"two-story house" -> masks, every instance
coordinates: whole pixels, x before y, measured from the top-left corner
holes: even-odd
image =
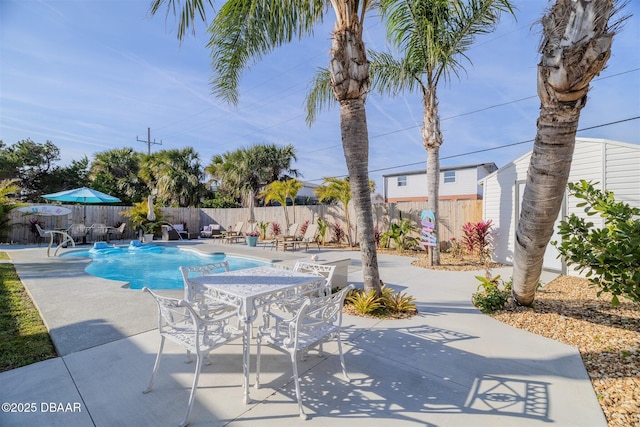
[[[477,182],[498,169],[494,162],[477,164],[445,167],[441,167],[440,172],[439,195],[440,200],[482,200],[483,187]],[[385,202],[390,203],[409,201],[427,201],[427,178],[426,169],[409,171],[383,175],[383,188]]]

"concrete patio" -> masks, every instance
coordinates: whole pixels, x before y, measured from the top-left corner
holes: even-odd
[[[382,320],[351,316],[344,317],[345,359],[352,383],[343,381],[334,343],[325,347],[326,355],[320,358],[314,353],[299,365],[304,406],[311,419],[303,422],[298,416],[289,357],[268,349],[263,356],[262,388],[251,390],[252,404],[242,402],[242,366],[240,341],[212,352],[212,364],[204,367],[190,420],[192,426],[411,426],[607,426],[577,349],[506,325],[480,313],[469,301],[477,287],[476,272],[452,272],[429,270],[411,266],[411,258],[379,254],[380,277],[388,285],[416,297],[419,315],[405,320]],[[183,350],[168,342],[153,392],[142,394],[148,383],[159,342],[155,304],[151,296],[126,288],[125,284],[89,276],[82,270],[88,261],[71,258],[47,258],[45,247],[0,246],[0,251],[8,252],[23,282],[39,309],[61,357],[0,373],[0,426],[175,426],[185,411],[195,364],[186,364]],[[363,286],[359,252],[334,250],[278,252],[265,248],[196,240],[180,242],[160,243],[193,247],[206,253],[221,252],[270,260],[290,265],[315,253],[323,262],[351,258],[347,282]],[[4,402],[14,403],[33,412],[5,412]],[[504,277],[510,277],[510,268],[496,271]],[[163,292],[180,296],[182,291]],[[252,356],[252,373],[256,365]]]

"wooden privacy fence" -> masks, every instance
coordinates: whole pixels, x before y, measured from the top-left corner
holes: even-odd
[[[94,205],[63,205],[72,211],[70,215],[58,216],[46,216],[26,215],[15,210],[10,213],[9,218],[10,232],[0,237],[0,242],[25,244],[37,242],[37,237],[31,232],[29,220],[36,217],[43,224],[45,229],[63,229],[74,223],[83,223],[88,226],[95,224],[104,224],[108,226],[115,226],[122,222],[128,223],[128,218],[120,214],[122,211],[129,210],[130,206]],[[255,222],[250,224],[250,208],[228,208],[224,209],[202,208],[161,208],[162,219],[172,224],[186,223],[189,231],[200,231],[205,224],[220,224],[225,231],[241,220],[248,227],[258,230],[257,222],[278,223],[283,231],[286,226],[284,207],[277,207],[257,207],[253,209]],[[439,203],[440,217],[438,221],[440,242],[447,242],[453,237],[457,239],[462,238],[462,225],[468,222],[477,222],[482,220],[482,201],[460,201],[444,200]],[[320,217],[331,225],[325,237],[328,243],[333,240],[332,225],[339,223],[343,230],[347,229],[344,211],[341,206],[313,205],[287,207],[290,224],[296,222],[301,225],[307,220],[315,224]],[[388,230],[389,224],[400,219],[411,219],[418,227],[421,211],[426,208],[426,202],[401,202],[395,203],[373,205],[374,224],[381,233]],[[355,210],[350,205],[349,213],[352,239],[356,241],[357,230]],[[135,231],[128,226],[124,235],[125,239],[135,238]],[[269,225],[268,234],[272,233]]]

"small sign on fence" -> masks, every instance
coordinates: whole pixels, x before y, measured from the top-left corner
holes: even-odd
[[[434,232],[435,228],[435,217],[433,211],[429,210],[422,210],[421,217],[421,224],[422,228],[421,233],[421,242],[423,246],[428,247],[434,247],[437,243],[437,239],[433,232]]]

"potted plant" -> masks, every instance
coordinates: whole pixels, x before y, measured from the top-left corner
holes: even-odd
[[[258,239],[260,235],[260,232],[256,231],[250,231],[245,234],[245,237],[247,245],[250,246],[255,247],[257,243]]]
[[[159,232],[163,222],[160,207],[156,206],[153,208],[156,218],[155,222],[147,219],[149,211],[147,201],[143,201],[134,204],[129,210],[121,211],[120,214],[130,219],[132,229],[136,230],[140,235],[144,234],[145,238],[141,237],[145,243],[148,240],[153,240],[153,235]],[[151,238],[147,236],[151,234]]]

